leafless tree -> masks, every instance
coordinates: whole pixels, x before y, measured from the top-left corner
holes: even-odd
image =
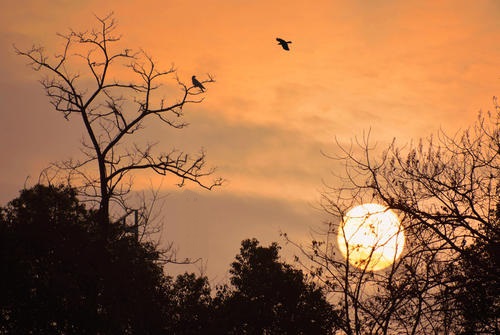
[[[117,25],[112,13],[104,18],[97,17],[98,27],[89,31],[80,32],[71,30],[66,34],[58,34],[64,43],[62,51],[50,58],[43,47],[35,46],[25,51],[15,47],[17,54],[27,58],[35,71],[42,71],[46,74],[41,83],[53,107],[67,119],[77,116],[84,127],[87,136],[82,142],[82,151],[85,158],[81,160],[70,160],[55,164],[58,169],[66,170],[68,179],[74,183],[78,179],[78,186],[87,198],[96,199],[100,221],[103,227],[105,237],[110,221],[110,203],[116,202],[124,206],[124,198],[132,189],[131,173],[140,170],[149,170],[161,175],[172,175],[177,177],[179,187],[188,181],[207,189],[221,185],[223,179],[217,178],[208,180],[215,170],[207,167],[205,150],[194,156],[175,149],[155,153],[156,142],[139,141],[146,126],[146,121],[156,119],[172,128],[181,129],[188,125],[182,118],[185,105],[202,103],[204,94],[198,89],[183,83],[177,76],[174,67],[164,70],[160,69],[152,57],[145,52],[120,48],[120,36],[115,33]],[[209,74],[202,84],[215,82]]]
[[[312,270],[312,274],[330,288],[332,297],[344,317],[343,331],[347,334],[467,334],[472,330],[464,326],[467,322],[465,315],[471,307],[460,305],[461,294],[471,295],[477,285],[481,285],[485,308],[484,315],[474,315],[473,331],[491,334],[498,333],[500,304],[498,293],[500,273],[497,266],[500,262],[500,108],[494,98],[495,110],[484,115],[480,114],[476,123],[470,128],[451,136],[442,130],[434,137],[401,147],[394,140],[385,150],[379,151],[369,144],[369,135],[349,146],[339,145],[341,154],[330,157],[344,164],[344,174],[337,174],[336,184],[323,193],[323,207],[333,217],[325,228],[315,234],[310,246],[297,245],[306,257],[299,260]],[[380,203],[399,214],[406,238],[405,252],[388,269],[371,272],[367,266],[356,267],[338,252],[337,236],[347,210],[353,206],[368,202]],[[484,252],[477,257],[478,246],[488,246],[480,250],[489,250],[486,258]],[[475,275],[471,273],[470,262],[474,264]],[[471,280],[471,276],[478,276],[482,273],[482,277]]]

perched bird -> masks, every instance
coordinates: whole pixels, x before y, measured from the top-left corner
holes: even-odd
[[[288,50],[290,50],[288,44],[292,43],[292,41],[286,41],[280,38],[276,38],[276,39],[278,42],[278,44],[282,46],[284,50],[290,51]]]
[[[196,87],[200,88],[202,92],[203,92],[205,88],[202,84],[202,83],[198,81],[194,75],[192,77],[192,83],[194,87]]]

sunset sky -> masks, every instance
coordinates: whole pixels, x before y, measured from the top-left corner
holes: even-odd
[[[177,189],[173,178],[165,178],[160,186],[166,196],[161,217],[164,221],[163,239],[176,242],[180,257],[203,258],[206,272],[212,281],[224,281],[230,263],[238,251],[242,239],[256,237],[264,244],[274,241],[282,242],[278,232],[283,231],[299,240],[307,238],[311,229],[319,227],[326,216],[318,207],[321,190],[337,181],[331,174],[336,165],[321,152],[333,154],[339,149],[334,142],[346,143],[371,129],[371,140],[382,146],[395,137],[401,144],[430,135],[441,127],[451,134],[472,124],[480,111],[492,110],[492,97],[500,94],[500,0],[403,1],[391,0],[367,1],[356,0],[278,1],[272,0],[114,1],[41,1],[21,0],[2,5],[0,16],[0,158],[0,206],[16,197],[20,189],[35,183],[41,170],[51,162],[79,156],[79,143],[84,134],[76,118],[69,122],[52,109],[38,81],[42,75],[26,67],[26,60],[14,54],[13,43],[22,50],[38,43],[44,45],[50,55],[61,49],[56,32],[66,33],[68,29],[85,30],[98,24],[93,15],[103,16],[114,11],[123,45],[134,50],[144,49],[165,70],[174,64],[181,79],[189,83],[192,74],[203,80],[209,72],[217,81],[208,87],[204,102],[185,109],[185,119],[191,126],[178,132],[156,124],[141,135],[158,142],[166,150],[175,147],[195,153],[201,146],[208,152],[208,161],[227,182],[223,187],[209,192],[192,186]],[[276,36],[293,41],[289,53],[277,45]],[[147,176],[136,175],[137,186],[148,188]],[[161,179],[151,180],[157,186]]]

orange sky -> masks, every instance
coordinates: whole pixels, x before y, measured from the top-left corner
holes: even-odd
[[[176,134],[153,126],[147,134],[167,148],[174,146],[193,151],[206,147],[209,161],[228,182],[222,189],[207,192],[192,188],[176,190],[169,178],[162,183],[169,194],[162,214],[166,223],[164,237],[177,242],[180,256],[203,257],[207,262],[207,274],[222,279],[243,238],[256,237],[264,242],[279,241],[279,229],[301,236],[321,223],[322,214],[315,209],[324,180],[335,183],[330,174],[333,163],[321,155],[320,151],[335,152],[334,137],[346,142],[371,128],[373,141],[388,141],[395,137],[402,143],[430,134],[441,127],[453,132],[470,124],[481,110],[492,109],[492,95],[500,95],[500,5],[499,1],[376,1],[335,1],[331,0],[305,1],[218,0],[210,1],[109,1],[103,6],[100,1],[35,1],[21,0],[4,5],[0,14],[0,107],[0,156],[0,204],[12,199],[30,175],[29,184],[35,182],[40,170],[50,162],[78,155],[79,142],[83,134],[77,123],[67,122],[51,108],[38,82],[39,74],[26,67],[25,60],[14,55],[12,44],[25,49],[33,43],[46,45],[50,52],[59,44],[55,34],[71,28],[85,29],[95,24],[93,13],[103,15],[113,11],[118,22],[123,45],[133,49],[144,48],[164,69],[175,63],[181,78],[187,82],[193,73],[202,78],[207,72],[215,75],[216,83],[210,86],[203,104],[190,107],[186,114],[190,127]],[[278,36],[293,40],[290,53],[281,50],[274,39]]]

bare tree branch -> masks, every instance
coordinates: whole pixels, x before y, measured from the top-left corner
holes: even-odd
[[[41,46],[23,50],[14,47],[17,54],[28,59],[30,66],[36,71],[43,71],[48,75],[40,81],[55,111],[61,112],[66,119],[79,114],[86,131],[87,137],[82,152],[86,157],[81,161],[70,160],[53,166],[68,172],[68,176],[80,178],[82,194],[98,197],[100,220],[104,228],[110,223],[110,203],[115,199],[119,200],[131,190],[131,180],[121,188],[125,176],[132,172],[140,170],[150,170],[162,175],[172,175],[177,177],[179,187],[189,181],[209,190],[222,184],[222,178],[206,181],[216,170],[206,167],[206,155],[204,151],[195,156],[174,150],[167,154],[154,154],[154,145],[148,144],[144,146],[135,143],[136,135],[143,130],[145,120],[156,117],[169,127],[180,129],[188,125],[182,120],[184,107],[189,104],[197,104],[202,102],[201,92],[185,84],[177,77],[175,68],[161,70],[151,56],[142,50],[137,52],[117,47],[121,37],[115,34],[116,22],[112,13],[102,18],[96,16],[99,26],[89,31],[78,32],[71,30],[66,34],[57,34],[64,42],[64,49],[53,58],[48,57]],[[177,84],[177,91],[165,86],[167,78],[173,76]],[[97,178],[86,168],[91,164],[96,164]],[[204,83],[214,83],[213,77],[209,75]],[[119,77],[122,69],[128,69],[129,73]]]
[[[301,255],[297,260],[313,274],[314,278],[330,289],[332,300],[337,303],[344,320],[342,330],[347,334],[439,334],[464,333],[464,305],[458,299],[475,290],[476,282],[463,274],[463,263],[470,263],[484,273],[479,285],[497,285],[498,271],[497,267],[500,236],[500,108],[494,98],[495,112],[480,116],[474,126],[451,136],[441,130],[437,136],[399,147],[395,140],[384,150],[378,150],[369,141],[369,132],[345,145],[337,141],[339,153],[328,157],[344,165],[343,173],[335,175],[338,184],[328,187],[322,196],[322,207],[333,217],[323,230],[314,234],[309,245],[299,245],[284,234],[286,240],[297,247]],[[380,203],[399,213],[406,238],[405,249],[400,259],[395,259],[391,267],[382,271],[369,271],[367,266],[373,254],[368,255],[364,263],[357,260],[358,267],[351,264],[349,252],[345,257],[339,254],[338,242],[348,245],[349,241],[338,241],[337,236],[343,229],[343,221],[348,209],[356,205],[371,202]],[[473,323],[486,333],[493,334],[499,330],[498,307],[498,296],[485,295],[485,299],[492,302],[492,316],[473,316],[479,319]],[[492,256],[481,261],[476,248],[492,248],[482,252]]]

